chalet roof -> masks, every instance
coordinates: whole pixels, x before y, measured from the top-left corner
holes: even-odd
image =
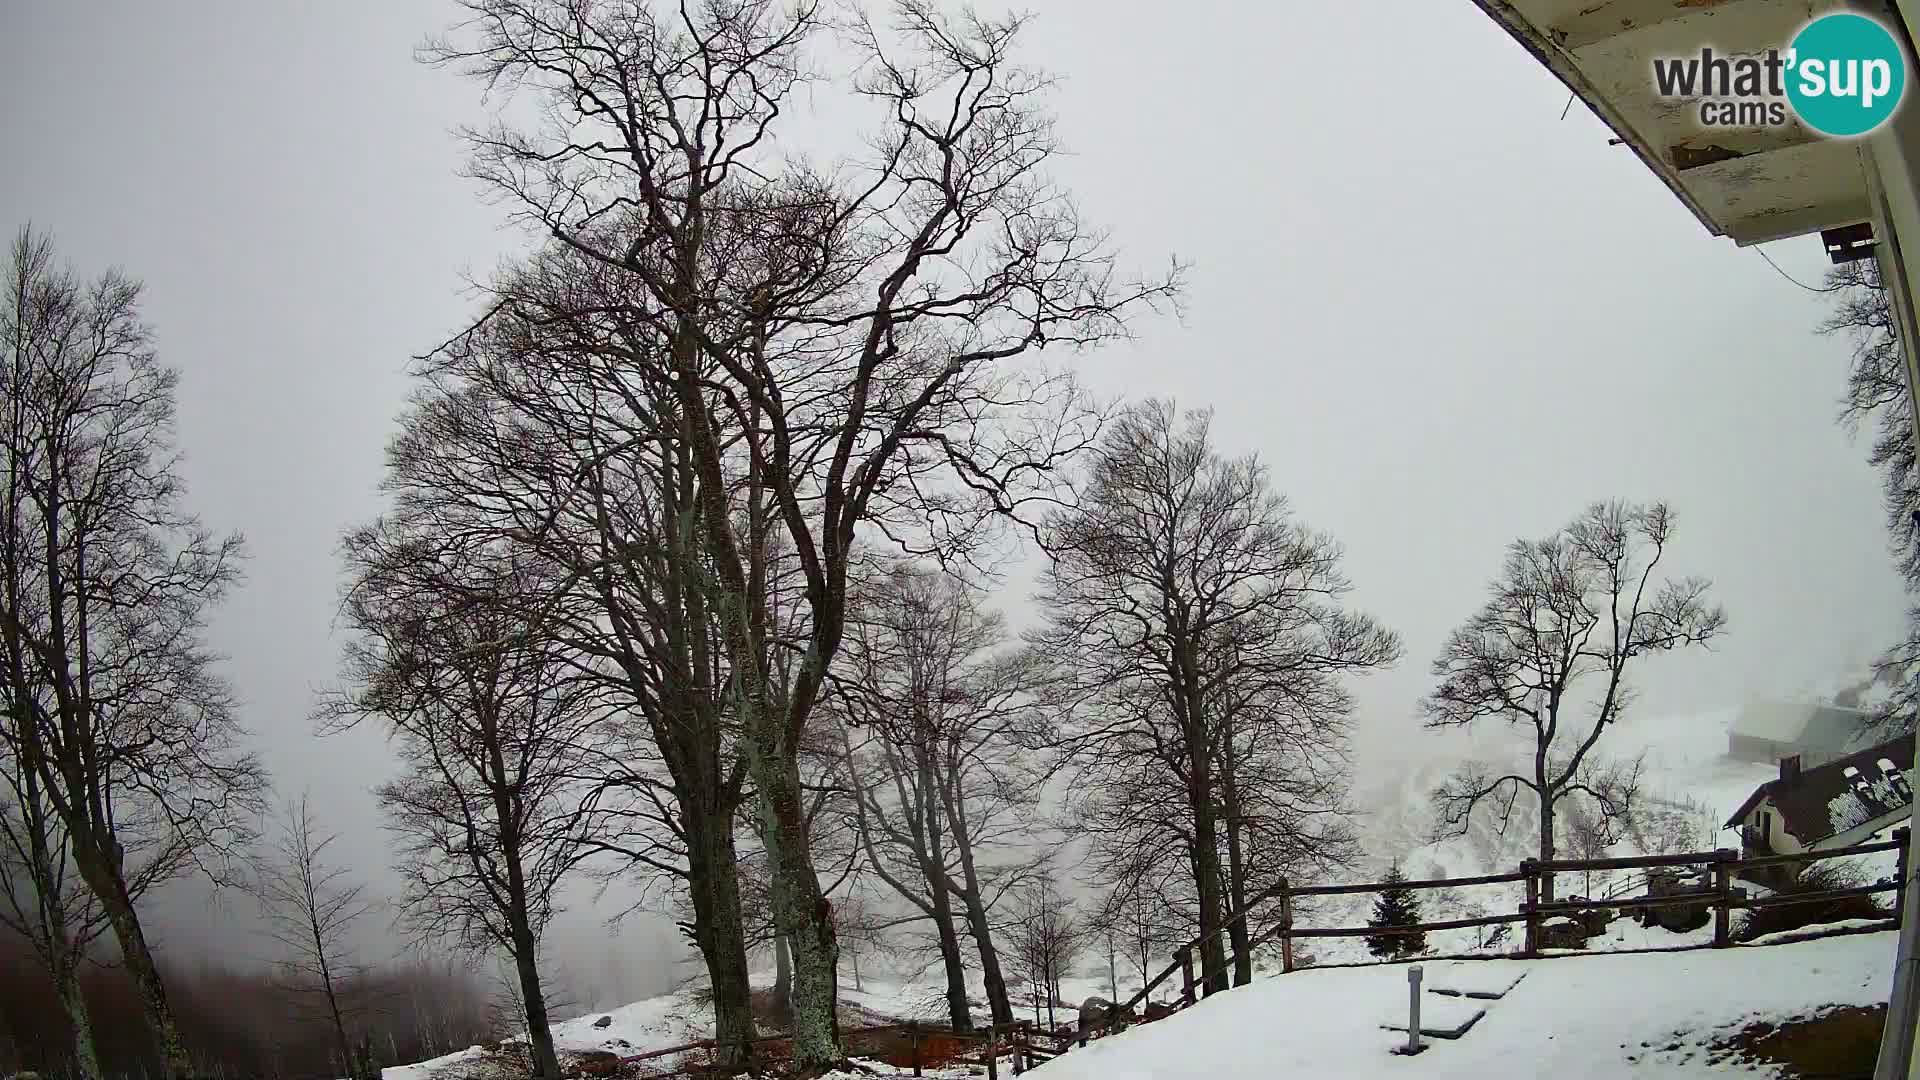
[[[1902,736],[1817,767],[1805,769],[1790,779],[1776,779],[1760,785],[1728,820],[1726,827],[1734,827],[1764,799],[1780,814],[1783,827],[1803,844],[1810,844],[1912,805],[1912,790],[1907,776],[1914,767],[1914,738]]]
[[[1753,702],[1741,708],[1730,728],[1731,734],[1800,745],[1813,749],[1839,751],[1858,746],[1863,740],[1859,737],[1867,728],[1870,716],[1862,710],[1821,704],[1790,702]]]

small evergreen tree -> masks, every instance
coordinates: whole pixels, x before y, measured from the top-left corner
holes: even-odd
[[[1406,879],[1397,862],[1389,870],[1385,880],[1386,887],[1380,891],[1375,903],[1374,914],[1368,925],[1375,928],[1413,926],[1421,922],[1419,906],[1413,890],[1404,885]],[[1426,949],[1425,933],[1369,935],[1366,939],[1368,949],[1374,956],[1392,959],[1418,954]]]

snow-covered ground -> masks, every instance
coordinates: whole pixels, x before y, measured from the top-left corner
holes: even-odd
[[[563,1055],[606,1050],[624,1057],[691,1042],[711,1036],[711,1013],[688,992],[642,1000],[607,1012],[590,1014],[552,1025],[556,1048]],[[382,1080],[490,1080],[495,1076],[498,1059],[477,1046],[442,1057],[411,1065],[385,1068]],[[611,1018],[607,1027],[593,1026],[603,1016]]]
[[[1427,1069],[1437,1076],[1471,1073],[1546,1074],[1546,1067],[1515,1069],[1501,1056],[1522,1042],[1545,1057],[1593,1055],[1594,1069],[1566,1076],[1621,1075],[1622,1054],[1663,1033],[1706,1029],[1781,1010],[1885,1000],[1891,936],[1875,934],[1755,950],[1600,957],[1542,963],[1512,1000],[1500,1002],[1476,1028],[1457,1046],[1448,1043],[1411,1061],[1373,1054],[1390,1040],[1370,1026],[1377,1018],[1373,998],[1403,1003],[1405,967],[1321,971],[1267,979],[1126,1037],[1126,1044],[1152,1046],[1171,1038],[1167,1058],[1115,1059],[1119,1042],[1080,1062],[1107,1061],[1115,1078],[1233,1075],[1239,1060],[1268,1074],[1286,1072],[1269,1052],[1274,1046],[1315,1076],[1373,1075],[1397,1068]],[[1503,833],[1490,819],[1477,820],[1465,835],[1434,840],[1431,791],[1466,758],[1501,766],[1526,754],[1528,746],[1514,734],[1498,731],[1466,740],[1394,774],[1391,784],[1355,793],[1368,812],[1363,828],[1369,860],[1352,878],[1376,880],[1393,860],[1412,878],[1459,877],[1511,871],[1534,850],[1535,829],[1519,814]],[[1728,711],[1687,717],[1634,717],[1610,731],[1605,745],[1618,757],[1643,753],[1642,798],[1666,812],[1670,829],[1688,833],[1683,851],[1739,846],[1719,825],[1775,768],[1726,758]],[[711,1036],[711,1013],[690,990],[556,1024],[555,1040],[563,1052],[609,1051],[626,1057]],[[933,967],[910,976],[867,976],[857,989],[843,969],[842,1014],[848,1026],[888,1019],[944,1019],[947,1011],[941,974]],[[1517,910],[1519,885],[1421,892],[1422,917],[1430,921]],[[1630,917],[1617,919],[1588,948],[1597,952],[1707,944],[1710,927],[1680,934],[1641,926]],[[460,1080],[481,1075],[489,1055],[474,1049],[418,1065],[386,1069],[385,1080]],[[1300,904],[1295,917],[1301,926],[1364,925],[1374,898],[1360,895]],[[1490,928],[1429,933],[1430,953],[1507,952],[1518,943],[1516,925],[1504,941],[1489,943]],[[1086,997],[1111,995],[1104,956],[1089,959],[1062,985],[1061,1021]],[[1296,954],[1320,965],[1369,961],[1363,938],[1301,940]],[[1622,875],[1567,875],[1559,891],[1605,897],[1611,888],[1640,891]],[[1675,1055],[1642,1057],[1632,1075],[1693,1076]],[[1359,1055],[1351,1073],[1321,1071],[1314,1056],[1340,1045]],[[1629,989],[1677,982],[1704,985],[1668,1002]],[[1868,878],[1891,874],[1894,855],[1855,859]],[[1142,976],[1123,960],[1116,974],[1121,997],[1138,990]],[[986,1019],[985,996],[975,973],[968,991],[977,1019]],[[1016,1012],[1033,1016],[1032,989],[1014,987]],[[1218,1061],[1221,1074],[1174,1061],[1182,1049],[1199,1062]],[[1645,846],[1631,839],[1608,849],[1606,855],[1641,854]],[[1506,1046],[1484,1058],[1457,1052],[1469,1044]],[[1633,1046],[1602,1045],[1594,1031],[1617,1033]],[[1785,990],[1804,967],[1805,985]],[[1266,957],[1258,967],[1272,972],[1278,957]],[[1068,1080],[1071,1068],[1049,1067]],[[1219,1047],[1184,1045],[1202,1039]]]
[[[1449,745],[1449,753],[1430,753],[1375,787],[1356,791],[1358,803],[1368,809],[1363,838],[1371,860],[1355,872],[1356,879],[1379,880],[1388,864],[1397,860],[1406,876],[1417,879],[1475,876],[1516,871],[1521,860],[1537,853],[1537,824],[1524,803],[1504,829],[1489,813],[1477,816],[1465,834],[1436,840],[1432,792],[1466,760],[1504,771],[1523,771],[1530,767],[1531,730],[1490,728],[1472,738],[1433,736]],[[1630,715],[1609,731],[1599,749],[1616,761],[1642,755],[1641,808],[1656,810],[1666,823],[1654,831],[1669,841],[1668,851],[1739,847],[1737,834],[1720,826],[1756,786],[1778,776],[1776,767],[1727,758],[1727,729],[1737,709],[1682,716]],[[1523,889],[1518,883],[1421,892],[1421,917],[1434,921],[1516,911]],[[1305,926],[1363,925],[1370,914],[1373,896],[1357,895],[1301,904],[1295,923]],[[1556,882],[1558,893],[1606,897],[1615,889],[1639,894],[1637,873],[1566,874]],[[1364,938],[1342,938],[1306,942],[1305,951],[1321,964],[1366,961]],[[1474,952],[1486,946],[1490,928],[1432,932],[1426,942],[1434,953]],[[1606,848],[1605,856],[1644,855],[1655,836],[1641,835]],[[1685,937],[1656,929],[1643,932],[1648,940],[1594,947],[1638,947],[1684,943]],[[1632,938],[1640,928],[1617,922],[1615,934]],[[1511,948],[1511,935],[1496,947]]]
[[[1379,1025],[1405,1016],[1407,968],[1402,965],[1303,972],[1264,978],[1169,1017],[1073,1051],[1038,1073],[1048,1080],[1229,1080],[1305,1075],[1330,1080],[1395,1076],[1420,1077],[1550,1076],[1562,1080],[1634,1077],[1686,1080],[1743,1073],[1735,1063],[1709,1064],[1708,1044],[1755,1020],[1777,1021],[1812,1013],[1825,1006],[1883,1004],[1889,991],[1896,935],[1877,933],[1792,944],[1724,950],[1484,962],[1526,971],[1526,977],[1500,1000],[1472,1002],[1486,1014],[1457,1041],[1430,1040],[1429,1049],[1414,1058],[1390,1053],[1405,1037]]]

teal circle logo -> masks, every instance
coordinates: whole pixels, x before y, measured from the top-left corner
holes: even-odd
[[[1820,134],[1837,137],[1860,136],[1875,130],[1891,116],[1900,102],[1905,88],[1906,58],[1898,41],[1883,25],[1871,18],[1853,13],[1837,13],[1819,17],[1802,28],[1791,43],[1788,60],[1787,98],[1802,122]]]

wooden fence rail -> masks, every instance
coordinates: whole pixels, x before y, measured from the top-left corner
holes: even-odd
[[[1908,829],[1901,827],[1892,840],[1823,851],[1741,858],[1731,849],[1652,856],[1593,859],[1524,860],[1516,872],[1443,879],[1292,886],[1284,877],[1223,919],[1219,933],[1226,934],[1268,905],[1278,905],[1278,920],[1247,942],[1248,951],[1280,941],[1283,973],[1295,970],[1293,940],[1405,934],[1526,923],[1526,935],[1520,956],[1543,956],[1543,928],[1546,920],[1602,910],[1633,911],[1685,906],[1709,907],[1713,917],[1712,948],[1731,947],[1731,912],[1815,903],[1895,892],[1894,919],[1902,911],[1910,852]],[[1424,890],[1525,882],[1525,899],[1515,912],[1394,927],[1295,927],[1293,903],[1299,898],[1377,893],[1389,887]],[[998,1061],[1009,1057],[1016,1075],[1068,1049],[1069,1043],[1025,1020],[958,1033],[946,1025],[904,1022],[842,1030],[842,1038],[907,1031],[915,1076],[922,1075],[922,1046],[930,1036],[980,1042],[979,1059],[966,1059],[986,1067],[988,1080],[998,1080]],[[1741,872],[1895,850],[1900,853],[1893,882],[1749,898],[1738,891],[1734,880]],[[1696,866],[1710,874],[1710,887],[1657,896],[1548,900],[1556,876],[1598,870],[1655,870]],[[1179,947],[1170,963],[1120,1006],[1118,1021],[1106,1030],[1115,1030],[1177,972],[1181,975],[1180,994],[1173,1008],[1189,1006],[1215,990],[1196,977],[1196,959],[1203,939],[1197,938]],[[621,1058],[625,1065],[715,1048],[715,1040],[707,1039]],[[755,1044],[786,1040],[787,1035],[756,1037]],[[1685,945],[1655,951],[1705,947]],[[1229,953],[1229,968],[1239,957]]]
[[[1000,1059],[1009,1058],[1015,1076],[1064,1051],[1067,1044],[1023,1019],[1009,1024],[991,1024],[961,1032],[946,1024],[911,1021],[837,1029],[843,1043],[866,1036],[904,1032],[909,1041],[910,1061],[895,1064],[911,1067],[915,1076],[922,1076],[925,1067],[948,1065],[953,1058],[949,1055],[943,1060],[928,1049],[934,1039],[978,1043],[980,1048],[960,1056],[967,1064],[984,1065],[988,1080],[998,1080]],[[623,1067],[685,1054],[715,1050],[719,1046],[715,1039],[704,1039],[620,1057]],[[791,1034],[760,1035],[748,1041],[753,1045],[787,1042]],[[703,1066],[654,1075],[705,1074]]]
[[[1909,832],[1902,826],[1891,840],[1822,851],[1742,858],[1731,849],[1670,854],[1588,859],[1523,860],[1519,871],[1466,877],[1412,880],[1392,883],[1397,888],[1423,890],[1525,882],[1525,898],[1516,913],[1429,922],[1397,928],[1353,927],[1295,927],[1293,901],[1302,898],[1378,893],[1389,886],[1384,882],[1291,886],[1284,878],[1223,919],[1219,932],[1225,935],[1246,921],[1256,909],[1278,904],[1278,919],[1271,927],[1248,940],[1249,951],[1279,939],[1283,973],[1295,970],[1293,940],[1403,934],[1526,923],[1526,935],[1520,955],[1541,956],[1544,924],[1550,919],[1603,910],[1633,911],[1697,905],[1711,909],[1713,925],[1712,947],[1730,947],[1732,911],[1812,903],[1896,891],[1895,913],[1902,910],[1909,855]],[[1750,899],[1737,891],[1735,879],[1744,871],[1889,851],[1899,851],[1899,867],[1893,883]],[[1697,866],[1709,876],[1709,887],[1659,896],[1616,896],[1606,899],[1548,900],[1558,875],[1617,870],[1654,871]],[[1174,1007],[1188,1006],[1216,989],[1195,977],[1195,962],[1203,939],[1196,939],[1177,949],[1169,963],[1121,1006],[1129,1014],[1178,971],[1181,975],[1181,992]],[[1229,954],[1229,968],[1238,957]]]
[[[1408,880],[1395,883],[1398,888],[1414,890],[1435,889],[1518,882],[1524,880],[1526,875],[1523,871],[1470,877],[1415,880]],[[1380,891],[1382,883],[1367,882],[1350,884],[1307,886],[1290,889],[1290,895],[1294,897],[1340,895]]]

